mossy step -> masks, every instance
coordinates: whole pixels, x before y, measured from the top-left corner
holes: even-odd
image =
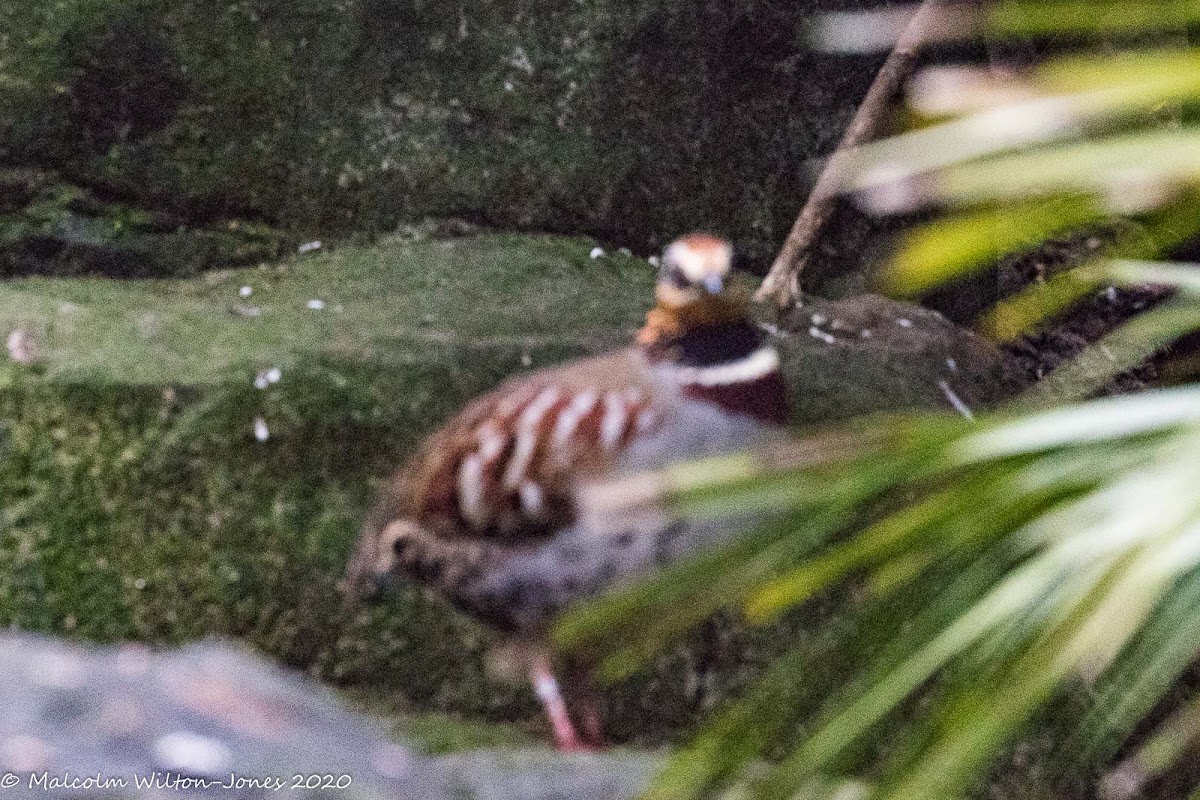
[[[638,324],[650,299],[653,271],[642,261],[621,255],[591,260],[588,240],[498,236],[318,252],[258,268],[215,272],[192,280],[116,281],[101,279],[64,280],[33,278],[0,282],[0,331],[26,330],[45,376],[57,381],[163,385],[211,384],[229,377],[230,369],[284,367],[303,356],[328,355],[360,360],[419,359],[432,351],[526,352],[531,360],[541,352],[576,353],[608,347],[625,339]],[[0,366],[0,379],[12,376],[15,364]]]
[[[344,614],[336,588],[349,547],[379,482],[407,457],[415,442],[468,399],[508,376],[627,341],[650,301],[654,271],[644,261],[614,253],[593,259],[591,240],[492,235],[318,251],[277,264],[173,281],[32,278],[0,282],[0,334],[27,330],[34,355],[30,366],[4,361],[0,373],[0,624],[98,641],[184,642],[214,634],[232,636],[339,686],[354,690],[389,717],[429,711],[537,727],[537,709],[524,688],[497,684],[483,667],[490,634],[411,588],[385,604]],[[875,297],[834,304],[812,302],[778,334],[801,422],[818,422],[858,412],[900,408],[938,408],[956,414],[945,387],[974,409],[1007,392],[1008,364],[993,348],[934,315]],[[804,638],[827,614],[812,612],[797,629],[746,631],[722,623],[698,634],[693,646],[668,655],[656,670],[610,693],[609,726],[618,741],[674,740],[782,645]]]

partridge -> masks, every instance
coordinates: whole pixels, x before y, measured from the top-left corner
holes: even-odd
[[[714,530],[685,530],[680,524],[595,531],[576,520],[578,487],[597,478],[745,447],[786,421],[788,406],[777,353],[747,315],[747,299],[727,286],[733,250],[725,239],[695,233],[673,242],[663,254],[655,292],[656,302],[632,347],[519,377],[474,400],[429,439],[394,479],[366,523],[347,573],[351,593],[368,578],[404,574],[434,589],[466,613],[500,630],[520,653],[562,750],[601,746],[599,722],[582,674],[574,674],[569,709],[541,641],[549,623],[564,608],[711,542]]]

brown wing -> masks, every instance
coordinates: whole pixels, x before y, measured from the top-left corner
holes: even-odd
[[[514,542],[544,537],[573,519],[571,486],[578,477],[605,470],[635,434],[656,424],[658,416],[645,372],[634,355],[626,352],[578,363],[569,368],[539,372],[503,386],[473,402],[428,440],[398,479],[393,513],[439,536],[467,536]]]
[[[539,544],[575,517],[572,487],[577,479],[606,470],[635,436],[661,424],[660,394],[654,390],[644,360],[631,350],[521,377],[475,400],[428,440],[390,484],[364,525],[341,587],[349,607],[355,603],[367,580],[401,570],[454,596],[459,583],[508,553]]]

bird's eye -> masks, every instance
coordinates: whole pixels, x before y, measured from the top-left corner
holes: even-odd
[[[679,267],[673,267],[668,270],[667,277],[669,282],[674,288],[685,289],[689,287],[691,282]]]

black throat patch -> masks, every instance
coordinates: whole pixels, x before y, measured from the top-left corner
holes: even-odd
[[[692,367],[706,367],[735,362],[749,356],[761,347],[765,337],[755,325],[745,320],[738,320],[713,324],[696,326],[677,338],[663,344],[664,353],[660,356],[681,366]]]

